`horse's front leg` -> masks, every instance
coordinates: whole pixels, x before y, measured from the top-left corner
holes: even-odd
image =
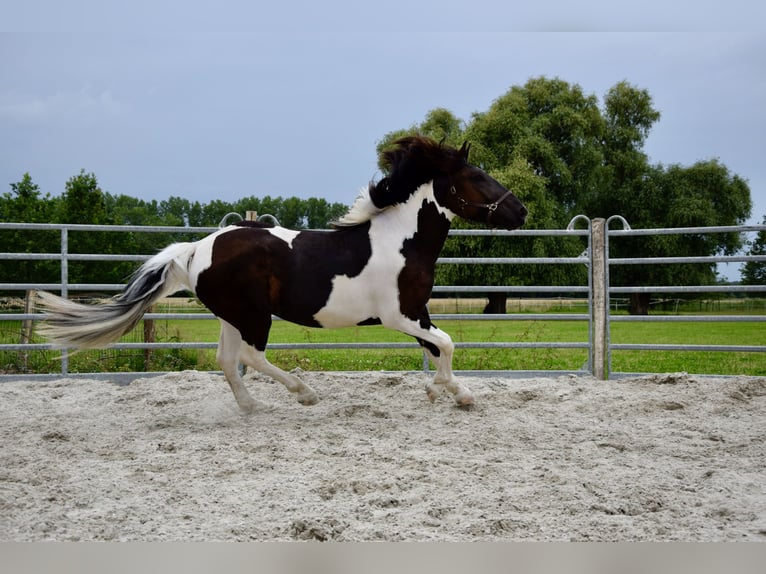
[[[437,328],[432,326],[431,331],[439,336],[443,342],[441,346],[434,344],[435,348],[426,340],[418,337],[418,341],[424,348],[431,361],[436,367],[436,373],[432,382],[426,384],[426,390],[429,400],[433,401],[445,390],[452,394],[456,403],[460,406],[469,406],[474,404],[474,397],[470,389],[461,383],[454,375],[452,368],[452,360],[454,352],[454,345],[449,335]]]
[[[426,385],[426,390],[429,400],[433,401],[446,390],[453,395],[455,402],[460,406],[468,406],[474,404],[474,397],[469,388],[459,382],[454,375],[452,368],[452,362],[454,351],[454,345],[449,335],[431,323],[426,314],[420,321],[413,321],[406,318],[398,323],[397,329],[407,334],[414,336],[425,350],[431,361],[436,367],[436,373],[433,380]]]

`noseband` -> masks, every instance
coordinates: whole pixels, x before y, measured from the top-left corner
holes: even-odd
[[[491,226],[491,220],[492,216],[502,202],[512,195],[512,191],[509,190],[497,200],[492,203],[485,203],[469,202],[459,195],[454,185],[450,186],[450,194],[455,196],[460,206],[461,216],[464,216],[465,210],[466,207],[470,207],[482,209],[487,209],[487,217],[486,222],[488,226]]]

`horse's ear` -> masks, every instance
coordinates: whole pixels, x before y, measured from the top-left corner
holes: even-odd
[[[459,151],[462,157],[467,161],[470,150],[470,145],[467,140],[465,141],[464,141]]]

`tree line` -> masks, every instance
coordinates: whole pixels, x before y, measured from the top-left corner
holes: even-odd
[[[0,195],[0,221],[11,222],[196,227],[217,226],[226,215],[233,212],[243,215],[248,211],[273,215],[284,226],[298,229],[327,227],[329,222],[338,218],[346,212],[347,206],[318,198],[244,197],[234,202],[215,200],[205,203],[174,197],[163,200],[144,200],[125,195],[115,195],[101,190],[95,174],[83,171],[66,181],[64,192],[58,197],[42,192],[29,173],[25,173],[20,181],[10,184],[11,190]],[[102,232],[71,232],[68,243],[69,253],[150,254],[175,241],[189,241],[201,238],[202,234],[180,233],[120,233]],[[69,282],[74,283],[118,283],[124,281],[136,267],[135,262],[84,262],[72,261],[69,265]],[[57,282],[61,278],[59,261],[24,261],[0,260],[0,276],[5,283]],[[6,252],[60,253],[60,233],[56,231],[0,230],[0,242]]]
[[[690,166],[652,164],[643,149],[647,138],[660,116],[648,91],[622,81],[610,88],[601,101],[578,86],[556,78],[539,77],[509,89],[485,110],[464,121],[442,107],[430,110],[422,121],[384,135],[378,145],[380,152],[401,136],[419,133],[458,147],[465,141],[471,142],[471,160],[512,191],[528,206],[530,213],[525,229],[562,229],[579,213],[591,218],[621,215],[635,228],[690,227],[741,225],[751,214],[752,202],[747,182],[717,159],[703,159]],[[191,202],[179,197],[148,201],[101,191],[94,174],[83,171],[69,179],[61,196],[43,195],[28,173],[0,197],[0,219],[4,221],[192,226],[215,226],[226,213],[253,210],[274,215],[283,226],[295,228],[323,228],[346,211],[347,206],[318,199],[247,197],[234,201]],[[581,285],[586,283],[585,268],[569,265],[439,265],[437,282],[448,285]],[[738,233],[617,238],[611,242],[611,257],[693,256],[736,253],[746,247],[746,238]],[[442,254],[448,257],[488,256],[497,257],[567,257],[579,255],[585,247],[580,237],[519,237],[512,240],[466,236],[449,239]],[[625,265],[612,268],[612,285],[658,285],[711,284],[718,280],[715,264],[649,265]],[[113,234],[105,233],[76,234],[69,247],[72,252],[150,253],[172,241],[191,239],[188,234]],[[59,276],[58,262],[0,262],[0,271],[5,282],[51,281]],[[6,251],[57,252],[59,237],[55,234],[4,231],[1,238]],[[70,271],[71,282],[120,282],[136,265],[72,264]],[[631,294],[630,313],[648,313],[650,293]],[[745,265],[742,282],[763,282],[764,265]],[[505,312],[506,293],[491,294],[487,312]],[[764,238],[760,234],[750,249],[763,251]],[[472,226],[456,218],[455,227]]]

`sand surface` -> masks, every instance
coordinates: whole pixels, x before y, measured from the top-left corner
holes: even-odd
[[[430,404],[423,389],[428,375],[395,373],[299,373],[321,395],[318,405],[301,407],[282,386],[256,374],[246,376],[251,394],[268,405],[252,415],[241,415],[223,378],[218,375],[189,371],[136,380],[125,386],[87,379],[0,382],[0,541],[77,540],[258,540],[414,541],[437,540],[766,541],[766,377],[696,378],[681,373],[604,382],[585,377],[534,378],[464,377],[478,401],[471,409],[459,409],[447,395]]]

